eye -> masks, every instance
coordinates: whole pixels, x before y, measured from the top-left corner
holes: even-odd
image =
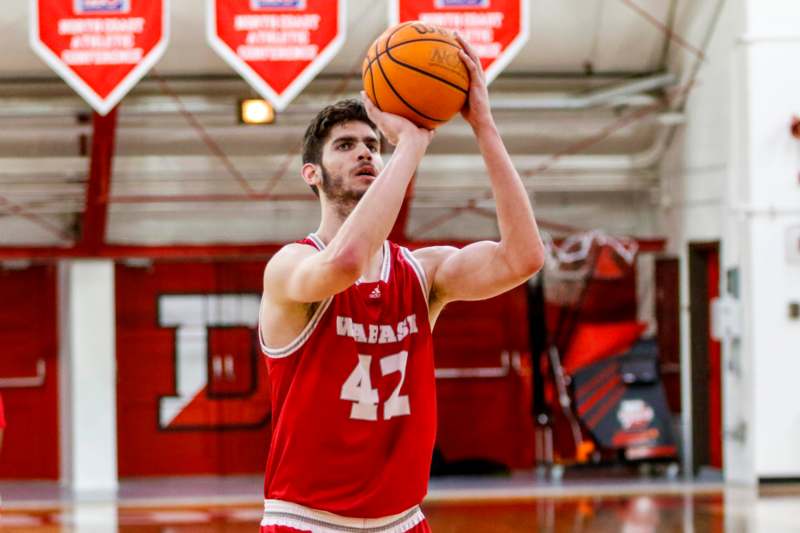
[[[339,144],[339,149],[342,150],[348,150],[352,147],[352,143],[348,141],[347,142],[343,142]]]
[[[375,144],[369,143],[368,145],[368,149],[372,152],[374,153],[377,152],[377,145]]]

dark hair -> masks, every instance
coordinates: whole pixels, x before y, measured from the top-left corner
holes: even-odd
[[[356,99],[345,99],[325,107],[318,113],[309,125],[304,135],[302,159],[303,163],[321,164],[323,147],[331,130],[336,126],[347,122],[356,121],[365,123],[373,129],[380,139],[376,125],[370,120],[362,102]],[[312,185],[311,188],[318,197],[319,195],[317,187]]]

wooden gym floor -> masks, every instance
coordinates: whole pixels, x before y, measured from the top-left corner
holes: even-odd
[[[520,479],[449,479],[432,481],[431,494],[422,507],[435,533],[478,532],[505,533],[539,532],[590,533],[723,532],[727,533],[762,532],[769,533],[800,532],[800,485],[765,486],[760,489],[724,486],[718,483],[688,483],[658,480],[602,480],[554,483],[530,480],[524,476]],[[105,533],[256,533],[261,511],[260,501],[251,492],[259,483],[258,478],[236,478],[222,482],[210,478],[124,481],[117,499],[75,502],[53,483],[13,484],[9,482],[0,483],[3,505],[0,514],[0,531],[40,533],[48,532]]]

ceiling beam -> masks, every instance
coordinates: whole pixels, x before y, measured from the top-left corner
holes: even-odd
[[[99,250],[105,240],[107,226],[108,200],[112,175],[112,166],[115,142],[117,118],[117,107],[104,116],[94,113],[93,120],[93,127],[92,144],[88,183],[86,189],[86,197],[85,208],[82,219],[81,237],[78,243],[78,248],[89,251]]]
[[[600,88],[584,94],[570,94],[553,97],[534,95],[529,95],[523,98],[491,99],[492,110],[575,110],[601,107],[627,105],[640,105],[645,106],[653,104],[653,99],[644,94],[648,92],[665,89],[677,83],[677,76],[672,73],[664,73],[651,76],[629,80],[609,87]]]
[[[73,247],[58,247],[22,246],[0,247],[0,262],[7,262],[16,264],[20,261],[45,261],[76,258],[102,258],[118,260],[139,258],[157,260],[186,260],[265,259],[270,257],[282,247],[284,243],[255,243],[249,244],[170,245],[147,246],[125,245],[110,245],[106,244],[91,252]],[[402,240],[396,242],[413,250],[424,247],[446,245],[460,248],[468,245],[472,241],[454,240],[424,240],[414,241]],[[658,237],[636,239],[641,253],[662,253],[666,247],[666,239]]]
[[[577,94],[571,91],[545,91],[541,89],[524,93],[496,90],[491,97],[492,108],[498,110],[570,110],[623,105],[636,107],[651,105],[655,100],[647,92],[662,89],[675,83],[676,75],[669,73],[659,73],[640,76],[626,75],[628,81],[605,88],[590,90]],[[47,117],[61,117],[72,118],[85,111],[85,104],[77,98],[60,96],[23,97],[16,91],[14,96],[6,98],[0,104],[0,118]],[[238,98],[243,94],[241,90],[229,93],[201,92],[195,89],[179,94],[186,111],[193,114],[211,117],[217,116],[235,118],[238,107]],[[171,96],[134,93],[126,98],[122,118],[150,116],[162,117],[180,113],[180,109]],[[281,113],[281,117],[313,117],[330,98],[330,93],[309,93]],[[353,90],[342,96],[355,96],[358,86],[354,86]]]
[[[278,251],[285,244],[281,243],[254,243],[248,244],[171,245],[142,246],[132,245],[104,245],[90,252],[74,247],[10,246],[0,248],[0,261],[13,262],[23,260],[39,261],[78,258],[104,258],[117,260],[135,258],[166,260],[197,259],[209,260],[218,259],[268,258]],[[401,241],[400,244],[415,248],[425,246],[446,244],[463,247],[467,242],[455,241],[424,241],[416,242]]]

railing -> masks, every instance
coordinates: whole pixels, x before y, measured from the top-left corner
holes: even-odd
[[[434,376],[438,379],[458,379],[481,378],[502,378],[509,375],[512,367],[519,373],[520,367],[520,353],[517,351],[510,352],[503,350],[500,355],[501,357],[501,366],[493,367],[475,367],[437,368]]]
[[[31,376],[9,377],[4,377],[0,378],[0,388],[29,388],[40,387],[44,385],[46,374],[46,364],[44,359],[39,358],[37,361],[37,370],[36,375]]]

